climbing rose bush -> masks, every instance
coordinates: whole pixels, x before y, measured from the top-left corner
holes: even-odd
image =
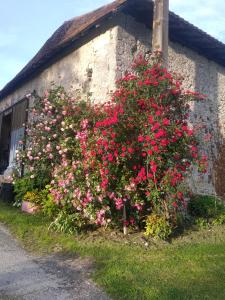
[[[54,203],[69,214],[76,214],[85,224],[95,224],[105,226],[109,224],[128,226],[143,226],[143,222],[151,212],[164,216],[169,221],[175,220],[177,211],[185,209],[186,205],[182,188],[185,178],[190,172],[192,166],[197,165],[200,172],[205,172],[207,165],[207,156],[199,154],[196,134],[188,123],[190,101],[203,101],[205,97],[193,91],[185,91],[182,87],[182,82],[175,75],[168,72],[162,65],[158,55],[153,54],[148,60],[140,56],[134,61],[133,70],[117,81],[117,89],[114,93],[111,100],[102,105],[94,105],[73,99],[60,87],[56,87],[51,90],[42,98],[38,98],[32,111],[32,118],[27,133],[27,150],[18,154],[18,161],[26,165],[27,173],[34,181],[41,173],[46,175],[50,185],[50,191]]]

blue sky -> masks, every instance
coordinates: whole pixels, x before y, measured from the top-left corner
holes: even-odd
[[[100,6],[111,2],[111,0],[38,0],[34,1],[30,0],[7,0],[9,1],[0,0],[0,10],[1,14],[0,21],[0,89],[19,72],[22,68],[37,52],[44,43],[52,34],[64,21],[97,8]],[[224,19],[225,4],[225,0],[170,0],[170,9],[184,18],[225,43],[225,17]]]

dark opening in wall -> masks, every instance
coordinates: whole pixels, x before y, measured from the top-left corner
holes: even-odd
[[[11,111],[10,113],[6,113],[2,116],[2,120],[0,130],[0,173],[1,175],[8,166],[9,162],[10,149],[11,133],[12,115]]]

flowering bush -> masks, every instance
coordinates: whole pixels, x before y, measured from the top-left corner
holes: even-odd
[[[164,216],[168,221],[173,220],[178,210],[186,206],[181,186],[193,163],[198,164],[200,172],[205,172],[207,159],[204,154],[201,158],[198,152],[198,144],[193,131],[188,125],[189,109],[188,103],[193,100],[203,100],[204,97],[197,93],[182,90],[182,82],[162,66],[158,56],[152,55],[149,61],[139,56],[134,62],[132,73],[128,73],[117,82],[117,89],[113,95],[112,100],[102,105],[94,105],[70,98],[61,87],[52,88],[43,98],[37,99],[33,108],[31,121],[27,130],[28,139],[26,151],[18,153],[18,163],[24,163],[32,179],[42,176],[44,187],[47,180],[50,184],[49,191],[58,207],[69,215],[78,215],[83,223],[107,226],[109,224],[140,226],[148,215],[153,211],[158,215]]]

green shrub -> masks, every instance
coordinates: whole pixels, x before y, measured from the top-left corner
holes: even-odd
[[[217,217],[221,212],[225,211],[225,208],[223,204],[218,198],[211,196],[199,195],[195,195],[197,196],[192,197],[189,202],[188,205],[188,210],[189,214],[195,217],[204,218],[208,219]]]
[[[67,214],[69,213],[65,210],[61,210],[58,215],[52,223],[50,224],[49,229],[52,229],[57,232],[61,232],[71,234],[78,233],[85,224],[80,215],[78,214],[80,213]]]
[[[214,226],[218,225],[222,225],[225,224],[225,213],[223,213],[221,214],[212,221],[212,225],[216,225]]]
[[[43,202],[44,199],[40,200],[37,198],[42,198],[46,196],[41,192],[45,190],[45,186],[49,183],[49,177],[47,173],[47,171],[40,171],[40,174],[34,178],[32,176],[30,172],[28,172],[22,177],[16,177],[14,180],[13,188],[14,188],[15,197],[15,201],[14,205],[19,207],[20,206],[21,206],[22,201],[27,201],[38,204],[39,202]],[[29,196],[30,198],[32,200],[29,200]],[[32,193],[34,194],[29,194]]]
[[[59,207],[53,200],[53,196],[51,194],[47,194],[46,200],[47,201],[43,202],[42,206],[42,210],[44,214],[51,218],[57,215],[59,211],[60,208]]]
[[[49,190],[50,186],[49,185],[45,185],[47,186],[43,189],[39,191],[36,189],[35,189],[30,192],[28,192],[24,195],[23,200],[24,201],[28,201],[37,205],[40,206],[41,209],[43,213],[47,216],[51,218],[55,216],[59,213],[60,209],[60,208],[54,201],[53,197],[50,193]]]
[[[36,189],[30,192],[29,191],[27,192],[26,193],[23,197],[23,201],[27,201],[36,205],[40,205],[39,206],[42,204],[42,200],[43,200],[41,196],[41,193],[37,191],[39,190]]]
[[[208,229],[210,226],[210,224],[206,219],[202,218],[197,218],[195,221],[195,223],[199,229]]]
[[[24,177],[16,179],[14,183],[15,201],[15,206],[20,206],[22,202],[24,197],[27,192],[31,192],[34,188],[33,182],[32,179],[31,181],[29,176],[24,176]]]
[[[145,235],[148,237],[152,237],[165,240],[166,239],[170,236],[172,232],[172,228],[169,222],[165,217],[154,214],[151,215],[146,218],[146,225],[145,229],[146,229]]]

